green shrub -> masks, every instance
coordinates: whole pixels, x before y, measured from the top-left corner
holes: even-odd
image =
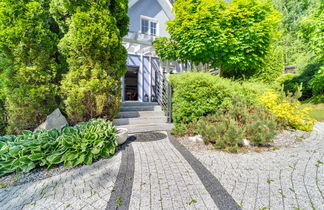
[[[273,82],[280,87],[285,83],[293,79],[296,75],[291,73],[285,73],[287,74],[282,74],[277,78],[275,78],[277,79]]]
[[[291,101],[281,95],[277,92],[273,90],[269,90],[263,94],[260,98],[260,102],[272,113],[279,119],[281,119],[284,123],[285,127],[297,129],[307,131],[312,131],[315,120],[310,117],[308,108],[302,108],[300,102],[297,100]]]
[[[232,96],[237,95],[246,97],[256,101],[258,94],[264,92],[269,88],[265,85],[260,83],[244,82],[235,82],[229,79],[220,78],[219,76],[212,75],[208,73],[183,73],[179,74],[174,74],[169,77],[173,87],[173,121],[177,124],[183,123],[187,124],[209,114],[217,112],[222,107],[231,106]]]
[[[8,133],[18,133],[24,129],[33,129],[46,118],[46,116],[56,108],[58,104],[57,92],[61,69],[57,47],[59,39],[57,32],[57,26],[54,20],[50,17],[49,10],[49,1],[33,1],[29,0],[23,1],[12,1],[6,0],[1,2],[0,7],[0,56],[2,73],[3,79],[2,83],[5,94],[5,106],[8,117]]]
[[[57,164],[64,163],[65,166],[76,166],[82,164],[90,164],[95,160],[101,157],[109,157],[114,154],[117,146],[116,141],[115,130],[112,125],[112,123],[101,119],[95,119],[88,122],[78,124],[74,127],[66,127],[59,131],[54,129],[49,131],[45,130],[39,130],[34,132],[28,131],[23,131],[23,135],[15,136],[6,136],[0,137],[0,176],[2,176],[14,172],[28,172],[38,166],[45,166],[50,167]]]
[[[323,98],[324,96],[324,65],[322,65],[319,70],[315,73],[314,77],[310,80],[309,84],[312,89],[313,96],[318,96]],[[324,103],[324,100],[323,101]]]
[[[253,77],[261,81],[268,83],[275,81],[282,73],[284,69],[284,57],[282,48],[278,47],[277,47],[270,50],[268,55],[266,56],[265,65],[265,66]]]
[[[120,79],[126,71],[126,64],[127,52],[122,43],[122,37],[127,34],[128,19],[127,14],[127,1],[123,0],[116,0],[114,1],[92,1],[70,2],[70,4],[62,4],[56,1],[52,4],[52,10],[57,20],[61,19],[65,20],[60,27],[67,31],[64,36],[60,41],[59,46],[60,51],[66,56],[69,67],[69,71],[62,82],[61,91],[66,107],[66,111],[69,118],[73,123],[84,121],[94,118],[101,117],[113,119],[118,112],[120,103],[121,87]]]
[[[235,97],[233,100],[233,105],[231,108],[221,109],[219,113],[209,115],[200,119],[197,124],[197,132],[202,135],[205,141],[213,143],[216,148],[223,149],[227,147],[237,147],[241,141],[245,138],[251,141],[252,144],[257,145],[262,145],[271,140],[276,134],[278,125],[275,117],[260,105],[255,105],[241,97]]]
[[[313,95],[313,91],[310,82],[314,77],[314,76],[319,70],[321,65],[319,64],[310,64],[306,66],[304,70],[301,74],[296,76],[291,80],[284,82],[284,90],[287,92],[293,93],[297,91],[300,85],[302,85],[302,95],[300,98],[300,100],[305,100],[311,98]]]

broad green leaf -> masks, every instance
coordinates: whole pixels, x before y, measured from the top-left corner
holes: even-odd
[[[95,155],[100,153],[100,148],[96,147],[94,147],[91,151],[91,153]]]
[[[32,134],[33,134],[33,132],[28,130],[24,130],[23,132],[22,130],[22,133],[24,136],[28,136]]]
[[[44,156],[44,155],[40,153],[36,153],[36,154],[29,155],[28,158],[33,161],[37,160],[41,160]]]
[[[85,158],[85,164],[88,165],[92,164],[93,160],[93,155],[90,153],[88,153]]]

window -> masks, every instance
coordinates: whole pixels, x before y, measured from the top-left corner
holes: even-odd
[[[156,33],[158,33],[157,26],[158,25],[156,20],[146,17],[141,17],[141,33],[150,35],[155,36],[159,35]]]
[[[144,19],[142,19],[141,24],[141,32],[145,34],[149,34],[149,21]]]
[[[156,36],[157,27],[157,23],[155,22],[150,22],[150,29],[151,35]]]

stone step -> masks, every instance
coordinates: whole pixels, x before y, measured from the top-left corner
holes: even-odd
[[[167,123],[167,117],[165,116],[159,116],[155,117],[153,116],[149,116],[151,117],[147,117],[131,118],[123,118],[115,119],[113,122],[115,126],[125,125],[129,125],[146,124],[163,123]]]
[[[131,134],[132,133],[146,132],[159,131],[169,131],[173,129],[174,127],[174,125],[170,123],[156,123],[154,124],[144,124],[132,125],[128,125],[116,126],[116,128],[127,128],[129,133]]]
[[[145,106],[122,106],[120,109],[121,112],[125,112],[138,111],[162,111],[162,108],[160,106],[156,105],[149,105]]]
[[[122,118],[134,118],[145,117],[143,118],[148,117],[164,117],[165,115],[166,114],[162,111],[132,111],[130,112],[120,112],[117,117],[117,119]]]
[[[123,107],[136,106],[151,106],[160,105],[156,102],[123,102],[121,106]]]

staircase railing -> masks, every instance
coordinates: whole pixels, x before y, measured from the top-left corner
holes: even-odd
[[[172,121],[172,87],[170,83],[164,75],[158,71],[155,71],[155,81],[153,84],[152,90],[153,90],[154,101],[156,101],[161,105],[162,109],[167,117],[167,120],[170,124]]]

